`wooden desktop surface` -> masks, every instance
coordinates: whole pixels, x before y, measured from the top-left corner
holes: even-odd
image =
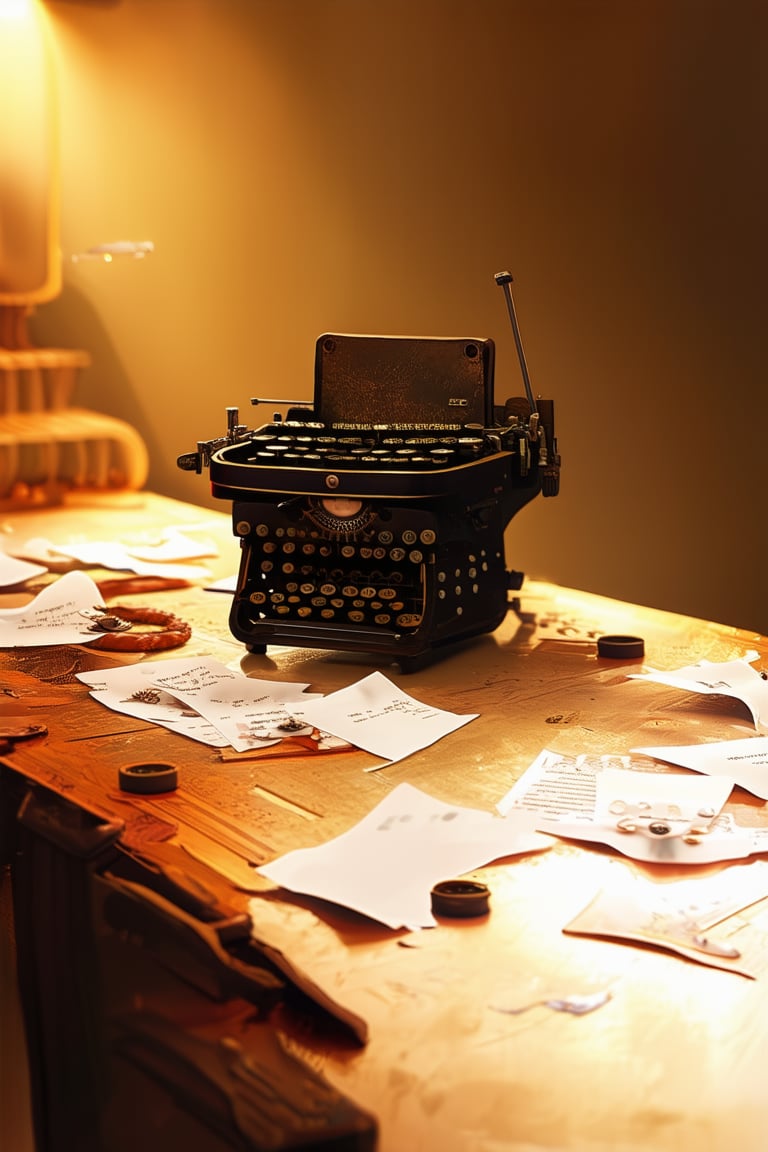
[[[0,704],[3,715],[46,716],[48,737],[18,746],[5,759],[10,768],[123,825],[122,840],[158,866],[203,877],[225,904],[251,912],[254,936],[280,951],[342,1010],[366,1022],[367,1042],[361,1045],[328,1025],[324,1013],[278,1020],[286,1045],[378,1120],[380,1152],[639,1152],[682,1152],[763,1152],[768,1118],[765,1085],[768,1027],[767,973],[755,980],[703,966],[658,949],[565,934],[563,928],[620,869],[663,883],[695,872],[638,866],[610,851],[557,840],[550,850],[500,861],[474,873],[491,888],[491,912],[480,920],[448,921],[419,933],[394,932],[342,908],[278,891],[255,868],[291,848],[320,844],[352,826],[397,784],[405,780],[441,800],[491,811],[544,747],[564,754],[624,754],[633,746],[696,743],[756,735],[745,705],[725,697],[704,697],[627,678],[642,668],[671,669],[699,660],[724,661],[756,649],[768,667],[768,638],[731,628],[531,580],[501,628],[409,677],[363,656],[314,650],[270,649],[265,656],[248,654],[228,631],[229,595],[192,587],[111,598],[110,604],[148,604],[173,611],[194,626],[191,641],[163,658],[209,654],[254,676],[301,681],[326,694],[378,668],[413,696],[435,706],[479,717],[435,745],[378,772],[363,771],[381,761],[363,752],[257,759],[219,751],[101,707],[79,682],[52,683],[28,649],[2,652],[3,683],[16,694]],[[210,566],[217,577],[237,570],[238,550],[227,516],[144,493],[4,517],[5,539],[148,539],[168,526],[203,525],[220,550]],[[116,786],[119,765],[146,760],[173,762],[179,768],[179,790],[156,798],[126,797]],[[646,660],[629,664],[597,657],[595,639],[608,632],[643,636]],[[582,1017],[545,1006],[548,998],[603,991],[612,994],[606,1005]],[[727,806],[742,824],[767,825],[766,804],[736,787]],[[768,900],[742,915],[768,943]],[[0,597],[0,605],[21,604],[30,594],[17,590]],[[90,665],[100,658],[83,648],[71,650]],[[120,574],[90,570],[96,581]]]

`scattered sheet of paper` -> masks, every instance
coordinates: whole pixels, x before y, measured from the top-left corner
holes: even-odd
[[[161,663],[146,662],[128,666],[78,673],[76,677],[90,688],[92,697],[110,710],[159,725],[186,737],[217,748],[226,748],[229,742],[210,722],[169,694],[156,687],[153,680],[161,666],[168,674],[180,671],[190,662],[188,658],[176,660],[165,660]]]
[[[228,593],[234,593],[236,590],[238,577],[237,573],[232,573],[224,577],[205,585],[205,590],[210,591]]]
[[[758,652],[748,652],[744,658],[725,662],[711,662],[703,660],[696,664],[668,672],[655,671],[630,674],[629,679],[649,681],[702,694],[731,696],[743,701],[750,710],[756,728],[768,729],[768,683],[751,664],[758,658]]]
[[[476,718],[477,714],[459,716],[422,703],[409,696],[379,672],[374,672],[357,683],[326,696],[318,702],[309,704],[296,714],[323,731],[327,731],[372,754],[386,759],[387,763],[394,763],[433,743]],[[379,765],[365,770],[372,771],[386,765]]]
[[[692,777],[683,774],[643,771],[640,765],[631,768],[631,756],[562,756],[545,749],[496,806],[501,815],[518,808],[536,814],[536,829],[550,835],[608,845],[624,855],[646,862],[698,864],[730,859],[740,859],[768,849],[768,836],[762,837],[762,830],[741,828],[729,817],[719,815],[735,781],[727,777]],[[656,814],[659,820],[668,820],[671,834],[691,823],[711,827],[696,843],[686,843],[682,835],[654,836],[646,831],[650,818],[646,813]],[[625,832],[618,827],[623,812],[609,812],[611,805],[622,801],[631,815],[633,805],[640,810],[639,831]],[[711,817],[698,817],[699,812],[712,812]]]
[[[732,778],[735,783],[761,799],[768,800],[768,737],[756,737],[702,744],[678,746],[655,746],[632,748],[632,752],[646,755],[655,759],[679,765],[692,770],[710,775],[724,775]]]
[[[309,684],[264,680],[247,677],[210,657],[187,660],[182,667],[166,670],[162,664],[155,665],[153,683],[207,719],[237,751],[241,752],[276,744],[286,736],[305,731],[311,734],[313,727],[311,723],[303,724],[296,719],[299,711],[305,707],[305,701],[314,700],[318,694],[305,692]]]
[[[162,541],[155,545],[147,544],[126,545],[112,541],[88,541],[66,544],[56,544],[41,538],[30,539],[23,547],[23,556],[44,562],[66,557],[85,566],[130,571],[142,576],[161,576],[171,579],[194,580],[210,576],[210,570],[204,566],[190,563],[190,560],[217,554],[210,543],[202,544],[169,529]]]
[[[328,900],[361,913],[394,929],[431,927],[437,924],[431,912],[430,890],[437,881],[455,878],[504,856],[549,848],[552,842],[536,833],[529,814],[516,812],[504,819],[487,812],[445,804],[404,782],[393,789],[365,818],[347,832],[319,847],[295,850],[258,869],[268,879],[292,892]]]
[[[19,584],[47,572],[44,566],[26,561],[8,554],[0,548],[0,587],[6,588]]]
[[[102,604],[102,597],[95,583],[86,573],[76,571],[65,574],[47,586],[26,606],[10,609],[0,609],[0,647],[15,647],[88,643],[104,633],[89,631],[92,621],[82,614]]]
[[[572,757],[563,755],[544,749],[496,806],[501,815],[507,815],[512,808],[520,808],[543,816],[556,818],[567,813],[591,818],[594,814],[597,774],[610,765],[630,768],[630,756],[589,756],[585,754]]]
[[[700,963],[754,978],[765,969],[765,940],[763,934],[750,933],[742,920],[730,925],[725,922],[744,909],[768,897],[768,863],[758,861],[749,865],[728,868],[714,876],[659,886],[642,877],[632,875],[624,868],[614,870],[614,885],[601,891],[565,928],[564,932],[655,944]],[[716,936],[709,931],[714,925],[722,925]]]

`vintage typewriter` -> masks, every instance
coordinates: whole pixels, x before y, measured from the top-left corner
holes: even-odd
[[[519,589],[523,575],[505,567],[504,531],[512,517],[540,492],[549,497],[558,492],[560,460],[555,439],[553,401],[533,397],[506,272],[495,277],[505,293],[526,391],[498,408],[494,402],[494,343],[491,339],[324,334],[316,342],[313,402],[252,399],[252,403],[282,404],[288,411],[254,430],[240,423],[238,408],[227,408],[227,433],[178,458],[178,467],[199,472],[209,468],[212,495],[233,502],[233,528],[241,543],[241,563],[230,616],[230,631],[252,651],[263,653],[272,644],[369,653],[412,672],[458,641],[495,630],[510,607],[509,592]]]

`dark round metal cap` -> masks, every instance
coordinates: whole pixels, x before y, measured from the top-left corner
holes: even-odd
[[[457,879],[439,882],[431,889],[431,906],[434,914],[449,917],[476,917],[488,913],[490,892],[486,885],[475,881]]]
[[[631,660],[644,658],[645,653],[644,640],[640,637],[628,635],[605,635],[597,639],[597,647],[598,655],[605,658]]]
[[[119,769],[119,786],[124,791],[140,794],[154,794],[172,791],[178,787],[178,772],[176,767],[170,764],[149,762],[133,764]]]

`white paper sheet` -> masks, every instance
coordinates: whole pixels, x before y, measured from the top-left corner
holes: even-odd
[[[768,863],[757,861],[750,864],[730,867],[713,876],[661,885],[617,868],[612,871],[611,884],[599,892],[580,914],[565,927],[565,932],[654,944],[682,955],[693,961],[755,978],[765,970],[765,939],[762,933],[751,932],[749,923],[741,917],[728,923],[738,913],[768,896]],[[714,935],[710,930],[715,924],[722,926]]]
[[[405,693],[379,672],[375,672],[354,684],[326,696],[321,700],[303,707],[298,715],[318,728],[343,739],[356,747],[386,759],[387,763],[396,762],[421,749],[427,747],[476,718],[478,714],[459,716],[420,702]],[[386,765],[379,765],[365,770],[372,771]]]
[[[749,651],[744,658],[725,662],[711,662],[703,660],[698,663],[667,672],[654,671],[630,674],[629,679],[649,681],[702,694],[731,696],[743,701],[750,710],[756,728],[768,730],[768,682],[751,665],[758,657],[758,653]]]
[[[65,574],[47,586],[28,604],[20,608],[0,609],[0,647],[17,647],[88,643],[104,633],[89,631],[92,621],[82,614],[102,605],[102,597],[95,583],[87,574],[77,571]]]
[[[724,775],[732,778],[735,783],[761,799],[768,800],[768,737],[756,737],[694,745],[637,747],[630,750],[655,759],[679,765],[692,770],[710,775]]]
[[[693,777],[682,774],[645,771],[630,767],[631,756],[562,756],[545,749],[496,806],[502,815],[518,809],[535,814],[537,829],[550,835],[608,845],[624,855],[641,861],[695,864],[742,858],[768,849],[768,836],[762,838],[760,829],[741,828],[729,817],[719,815],[735,781],[727,777]],[[618,826],[622,813],[608,811],[612,803],[623,799],[630,814],[633,806],[649,805],[640,809],[639,832],[621,831]],[[668,838],[647,834],[648,812],[658,815],[660,823],[675,813]],[[686,843],[678,829],[685,831],[685,822],[701,826],[711,824],[711,830],[702,835],[699,843]],[[712,811],[712,818],[699,817],[699,811]]]
[[[100,703],[111,710],[162,726],[176,733],[213,747],[226,748],[230,742],[210,722],[169,694],[156,687],[153,680],[161,666],[168,674],[181,670],[190,663],[188,657],[176,660],[164,660],[161,664],[150,662],[80,673],[76,677],[91,689],[91,696]]]
[[[28,580],[47,572],[47,568],[41,565],[22,560],[8,554],[0,548],[0,587],[9,587],[26,582]]]
[[[516,812],[504,819],[487,812],[445,804],[404,782],[393,789],[371,812],[349,831],[319,847],[295,850],[258,869],[260,873],[277,884],[293,892],[329,900],[375,919],[392,929],[432,927],[436,922],[431,911],[430,890],[436,882],[457,877],[501,857],[550,847],[551,841],[535,832],[530,815]]]
[[[53,561],[57,558],[66,557],[88,567],[96,567],[122,571],[131,571],[144,576],[160,576],[172,579],[194,580],[210,576],[210,570],[204,566],[188,563],[189,559],[211,554],[207,546],[202,546],[176,532],[154,547],[148,544],[125,545],[114,541],[87,541],[64,544],[56,544],[40,537],[28,540],[21,551],[24,556],[45,561]]]
[[[206,718],[236,750],[242,752],[275,744],[288,735],[298,734],[302,729],[295,729],[292,723],[299,712],[293,712],[293,704],[299,710],[304,709],[304,701],[314,699],[317,694],[306,694],[307,683],[272,681],[247,677],[210,658],[193,658],[175,669],[166,669],[161,662],[154,666],[153,683]],[[305,731],[311,733],[312,727],[310,723]]]

